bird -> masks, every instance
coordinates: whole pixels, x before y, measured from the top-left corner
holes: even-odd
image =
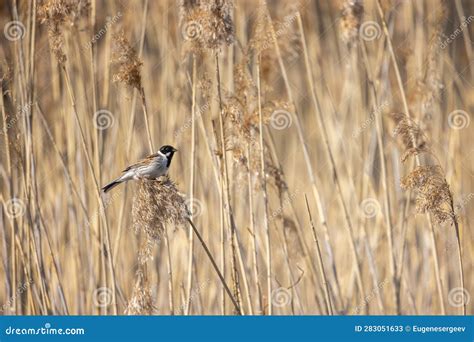
[[[150,155],[136,163],[127,167],[122,171],[122,175],[106,185],[101,190],[105,193],[109,191],[116,186],[122,183],[130,180],[149,179],[156,179],[167,174],[169,168],[174,154],[178,150],[172,146],[168,145],[164,145],[155,153]]]

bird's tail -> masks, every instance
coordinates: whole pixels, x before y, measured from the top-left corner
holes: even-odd
[[[102,188],[102,190],[105,194],[107,192],[113,188],[121,183],[122,183],[122,181],[118,179],[116,180],[115,180],[106,185]]]

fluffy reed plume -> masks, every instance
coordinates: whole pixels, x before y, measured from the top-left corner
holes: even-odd
[[[136,280],[133,291],[132,296],[128,303],[125,314],[130,315],[151,315],[156,313],[157,309],[153,303],[153,299],[149,283],[145,275],[140,268],[136,273]]]
[[[353,46],[357,45],[359,33],[359,29],[361,24],[362,17],[364,12],[362,1],[358,0],[347,0],[343,3],[342,16],[340,22],[341,33],[343,41],[347,44],[349,48]]]
[[[142,247],[140,259],[143,264],[151,255],[151,249],[154,243],[161,241],[167,224],[178,226],[185,225],[190,214],[185,203],[185,196],[179,192],[174,182],[167,177],[163,177],[158,180],[139,180],[134,196],[132,209],[133,227],[136,233],[142,232],[145,234],[146,240]]]
[[[233,4],[233,0],[202,0],[198,1],[188,0],[180,0],[180,19],[181,31],[184,39],[191,43],[191,50],[201,50],[202,46],[212,49],[216,49],[223,45],[229,45],[233,43],[234,39],[234,24],[232,18]]]
[[[254,142],[254,135],[258,130],[256,124],[258,119],[255,114],[256,100],[256,93],[254,84],[245,69],[245,62],[234,66],[234,72],[236,76],[234,81],[235,93],[224,92],[223,101],[223,107],[224,125],[226,141],[225,149],[232,152],[235,164],[239,165],[245,169],[247,164],[247,158],[246,154],[247,148],[247,144]],[[253,159],[253,155],[249,158]]]
[[[116,67],[117,71],[113,76],[113,82],[120,82],[137,90],[140,95],[148,140],[150,153],[154,151],[151,127],[149,120],[148,113],[147,104],[144,87],[142,85],[141,72],[142,62],[138,55],[125,36],[123,30],[117,34],[114,35],[114,54],[112,64]],[[134,119],[132,115],[132,123]]]
[[[426,166],[418,166],[411,172],[401,180],[401,185],[403,189],[414,189],[417,191],[416,204],[417,211],[421,213],[430,212],[438,223],[448,222],[452,223],[455,218],[455,214],[452,208],[453,198],[449,187],[443,173],[442,168],[438,165],[428,165]]]
[[[90,0],[48,0],[38,5],[38,17],[41,24],[46,24],[48,32],[48,36],[51,50],[58,62],[60,64],[64,63],[67,59],[63,49],[64,41],[63,31],[66,26],[74,25],[77,20],[88,15],[90,11]]]
[[[136,233],[144,233],[144,239],[138,253],[139,269],[136,275],[135,284],[132,296],[129,302],[125,313],[131,315],[136,315],[151,314],[157,310],[154,307],[147,276],[146,263],[151,257],[153,247],[156,243],[160,242],[165,233],[166,225],[171,224],[176,226],[183,225],[189,217],[190,213],[185,204],[185,198],[177,189],[175,183],[167,177],[163,177],[158,180],[139,180],[133,199],[132,214],[133,227]]]
[[[278,63],[278,57],[274,50],[274,43],[278,44],[281,56],[286,61],[291,62],[301,55],[301,47],[299,35],[295,29],[296,13],[304,8],[305,1],[290,3],[278,18],[270,18],[266,4],[263,0],[257,10],[255,22],[253,26],[250,40],[247,49],[249,54],[253,51],[256,55],[260,55],[262,86],[268,90],[272,90],[274,79],[279,76],[278,71],[274,66]]]
[[[426,147],[426,138],[419,126],[409,117],[402,113],[394,113],[390,115],[396,125],[393,131],[393,135],[401,138],[405,151],[411,154],[418,153]],[[401,159],[406,161],[406,156]]]
[[[231,151],[235,165],[240,167],[237,170],[241,171],[238,176],[243,176],[248,171],[254,174],[258,174],[260,166],[260,151],[255,145],[258,141],[259,128],[258,123],[259,117],[257,105],[257,88],[247,69],[248,60],[245,56],[243,60],[234,67],[234,87],[235,91],[233,93],[227,92],[224,97],[223,106],[225,121],[226,150]],[[274,120],[280,120],[271,114],[284,113],[291,110],[290,105],[284,101],[268,101],[262,105],[262,116],[265,124],[275,124]],[[285,190],[286,186],[278,166],[275,166],[268,153],[265,153],[266,175],[269,181],[272,180],[274,185],[278,188]],[[248,152],[248,146],[254,147]],[[261,183],[255,183],[258,189]]]
[[[142,63],[135,50],[130,44],[123,31],[122,31],[114,35],[113,39],[114,43],[114,58],[112,63],[116,66],[117,70],[113,77],[114,82],[121,82],[141,92],[142,87],[141,76],[141,71]]]

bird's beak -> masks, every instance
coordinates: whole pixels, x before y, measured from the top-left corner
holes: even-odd
[[[173,148],[173,152],[177,152],[178,150],[179,149]]]

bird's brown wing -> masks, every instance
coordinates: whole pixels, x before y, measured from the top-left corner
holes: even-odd
[[[130,165],[123,170],[122,172],[126,172],[137,167],[149,164],[152,160],[158,156],[158,152],[154,154],[150,155],[134,164]]]

